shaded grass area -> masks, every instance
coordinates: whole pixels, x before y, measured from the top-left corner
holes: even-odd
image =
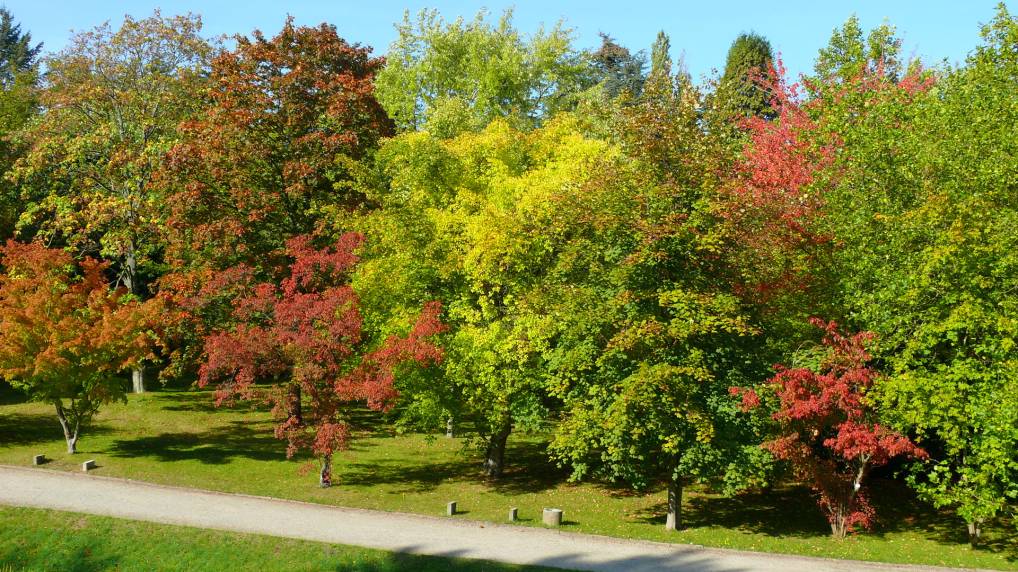
[[[218,571],[222,570],[384,572],[409,571],[440,572],[542,572],[548,568],[519,566],[472,560],[403,554],[362,548],[264,536],[156,524],[89,515],[32,509],[0,507],[0,569],[83,572],[106,570]]]
[[[107,406],[79,442],[80,455],[66,455],[58,424],[46,405],[27,403],[0,404],[0,464],[29,465],[33,454],[42,453],[53,460],[46,468],[78,471],[82,459],[95,458],[100,466],[96,474],[178,485],[372,509],[442,515],[447,501],[456,500],[464,518],[505,522],[509,507],[518,507],[521,526],[540,526],[540,511],[545,506],[565,509],[565,530],[630,538],[842,558],[938,565],[1018,570],[1018,535],[1012,522],[999,522],[987,527],[985,543],[977,550],[966,544],[964,522],[948,511],[935,511],[919,501],[898,482],[874,480],[871,492],[881,520],[874,531],[838,542],[829,538],[829,529],[808,490],[796,486],[727,498],[692,489],[685,497],[685,531],[673,534],[664,532],[665,494],[659,489],[639,494],[607,485],[567,483],[567,474],[547,461],[545,440],[540,436],[513,435],[510,440],[507,474],[496,483],[482,480],[479,455],[459,439],[419,435],[396,435],[373,414],[359,411],[353,420],[360,429],[351,449],[337,459],[333,489],[318,489],[312,459],[285,459],[285,445],[272,436],[272,422],[266,410],[246,403],[231,409],[214,409],[209,392],[165,391],[130,397],[129,404]]]

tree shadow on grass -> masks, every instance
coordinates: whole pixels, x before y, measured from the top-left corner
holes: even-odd
[[[567,481],[568,471],[558,467],[550,460],[547,450],[548,445],[545,441],[510,441],[506,454],[506,466],[501,479],[487,481],[488,487],[502,494],[514,495],[538,493],[553,489]]]
[[[217,408],[213,391],[168,391],[157,393],[161,409],[166,411],[211,413],[222,410],[239,411],[268,411],[268,406],[261,400],[256,399],[243,401],[239,400],[229,405],[225,404]]]
[[[341,481],[344,486],[370,487],[381,485],[401,485],[394,493],[422,493],[432,491],[444,482],[454,481],[477,480],[480,472],[465,459],[449,461],[429,461],[423,457],[421,462],[412,464],[405,459],[385,460],[373,460],[369,462],[346,462],[340,470]]]
[[[782,487],[763,492],[751,492],[729,497],[688,494],[684,496],[682,520],[684,526],[693,528],[714,526],[779,537],[811,538],[829,534],[829,527],[808,490],[800,487]],[[662,527],[666,522],[667,506],[664,488],[647,491],[661,497],[661,502],[646,507],[635,513],[636,521]]]
[[[417,456],[392,459],[373,459],[369,462],[346,461],[341,469],[343,483],[350,486],[404,485],[394,492],[415,493],[430,492],[445,482],[458,482],[483,483],[490,489],[509,495],[541,492],[555,487],[566,480],[566,473],[556,467],[548,460],[545,443],[530,441],[510,442],[506,455],[506,469],[499,480],[485,480],[482,468],[482,457],[469,449],[449,459],[443,455],[437,458],[426,453]],[[379,446],[356,440],[349,449],[354,452],[366,447]]]
[[[162,462],[170,462],[196,460],[205,464],[225,464],[236,458],[244,458],[261,461],[279,461],[285,458],[285,444],[274,438],[270,422],[251,422],[233,421],[226,427],[221,427],[203,432],[189,432],[163,433],[159,435],[114,441],[110,451],[111,456],[124,458],[153,457]]]
[[[26,394],[22,391],[13,388],[10,384],[3,380],[0,380],[0,405],[11,405],[25,403],[29,400]]]
[[[24,446],[50,442],[64,442],[64,435],[55,414],[51,415],[15,413],[0,414],[0,446]],[[112,433],[107,425],[100,423],[94,423],[83,427],[81,433],[82,439],[86,439],[92,436]]]
[[[969,541],[965,521],[951,510],[939,510],[917,498],[916,494],[904,483],[888,479],[875,479],[869,484],[872,501],[876,509],[878,518],[875,528],[866,534],[885,536],[889,533],[920,531],[924,536],[941,544],[952,545],[967,545]],[[1009,561],[1018,561],[1018,529],[1003,517],[984,524],[985,536],[973,550],[1004,555]]]
[[[58,550],[48,550],[45,556],[45,564],[47,569],[71,572],[92,572],[119,569],[120,559],[103,551],[103,555],[96,555],[91,547],[79,545],[74,547],[62,547]],[[24,552],[15,551],[8,553],[0,552],[0,570],[12,570],[29,569],[38,564],[25,556]]]

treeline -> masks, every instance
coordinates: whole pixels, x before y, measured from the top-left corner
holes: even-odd
[[[1018,490],[1018,22],[1002,5],[963,65],[931,67],[901,59],[899,38],[888,24],[865,32],[852,17],[819,53],[812,73],[791,84],[765,38],[749,33],[735,39],[722,74],[698,83],[670,58],[670,38],[662,31],[646,53],[627,49],[605,34],[599,50],[581,51],[561,25],[526,37],[508,15],[450,22],[431,11],[404,20],[384,60],[339,36],[333,25],[306,27],[287,21],[277,36],[237,36],[227,46],[202,37],[199,17],[154,15],[76,35],[64,51],[43,57],[6,11],[0,11],[2,168],[0,231],[6,240],[0,284],[0,375],[33,397],[54,404],[73,453],[79,430],[104,402],[125,397],[124,371],[132,369],[135,392],[159,376],[217,387],[217,400],[269,396],[290,454],[306,449],[322,461],[321,483],[330,483],[331,459],[349,441],[348,407],[365,402],[405,431],[473,426],[489,479],[501,476],[512,433],[551,428],[550,456],[578,479],[601,478],[641,487],[668,482],[668,528],[680,528],[682,486],[699,482],[731,494],[790,476],[812,485],[837,537],[873,521],[864,479],[893,460],[920,497],[963,516],[975,542],[984,523],[1016,511]]]

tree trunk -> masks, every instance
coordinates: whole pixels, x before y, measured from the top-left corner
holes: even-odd
[[[668,483],[667,496],[667,500],[668,510],[666,520],[666,531],[672,531],[680,530],[682,526],[682,498],[683,484],[681,478],[674,478]]]
[[[134,393],[143,393],[146,391],[145,384],[145,369],[143,365],[140,365],[132,370],[132,388]]]
[[[72,428],[70,421],[66,417],[62,404],[58,400],[55,405],[57,416],[62,428],[67,446],[67,450],[68,454],[76,454],[76,446],[79,436],[79,422],[75,421]]]
[[[446,425],[446,438],[454,438],[454,421],[451,416],[447,418]]]
[[[840,540],[845,538],[847,535],[847,523],[849,510],[849,506],[839,506],[830,514],[830,522],[833,538]]]
[[[126,255],[124,281],[127,288],[132,294],[138,295],[137,272],[137,262],[133,242],[128,244],[128,251]],[[145,384],[145,372],[144,367],[140,364],[131,371],[132,385],[132,389],[134,393],[143,393],[146,391]]]
[[[331,455],[324,455],[322,463],[322,467],[320,473],[320,486],[323,488],[329,488],[331,485]]]
[[[863,481],[867,473],[870,456],[866,455],[859,458],[859,464],[850,489],[842,496],[839,500],[840,504],[833,504],[829,516],[832,532],[832,536],[836,539],[844,539],[847,535],[849,517],[855,509],[855,500],[861,489]]]
[[[486,449],[486,456],[484,464],[486,474],[489,478],[496,479],[502,475],[504,467],[504,460],[507,440],[511,432],[511,419],[507,416],[494,433],[489,437]]]
[[[975,521],[967,523],[968,532],[970,545],[974,547],[978,544],[981,536],[981,525],[982,521],[980,519],[976,519]]]
[[[297,383],[290,383],[288,388],[287,407],[287,414],[289,418],[294,419],[298,425],[303,425],[302,410],[302,406],[301,402],[302,396],[301,386]]]

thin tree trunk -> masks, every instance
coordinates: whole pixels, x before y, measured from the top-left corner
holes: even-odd
[[[129,242],[126,256],[124,281],[127,288],[132,294],[138,295],[137,272],[137,263],[134,246],[133,242]],[[132,387],[133,393],[143,393],[146,391],[145,382],[145,372],[144,367],[140,364],[131,371]]]
[[[682,529],[682,500],[683,484],[681,478],[675,477],[669,481],[667,492],[667,498],[668,510],[666,520],[666,530],[671,532]]]
[[[504,462],[507,440],[511,432],[512,422],[508,416],[503,419],[501,424],[493,434],[489,438],[486,450],[486,456],[484,464],[486,474],[489,478],[496,479],[502,475],[504,468]]]
[[[67,446],[67,450],[68,454],[75,454],[77,441],[79,436],[79,423],[75,421],[72,429],[70,421],[66,417],[62,404],[58,401],[54,403],[57,415],[62,428]]]
[[[446,438],[454,438],[454,421],[451,416],[447,418],[446,425]]]
[[[331,487],[331,455],[325,455],[323,458],[322,467],[320,473],[320,486],[323,488],[327,488]]]
[[[134,393],[143,393],[146,391],[145,382],[145,368],[143,365],[139,365],[132,370],[132,388]]]
[[[842,540],[846,538],[848,530],[848,508],[842,508],[837,511],[831,522],[832,535],[835,539]]]
[[[967,523],[968,533],[970,545],[974,547],[978,544],[981,536],[981,522],[983,521],[977,519],[975,521]]]
[[[301,386],[297,383],[291,382],[288,388],[287,405],[287,414],[289,418],[294,419],[298,425],[303,425],[302,410],[302,403],[301,405],[302,395]]]

